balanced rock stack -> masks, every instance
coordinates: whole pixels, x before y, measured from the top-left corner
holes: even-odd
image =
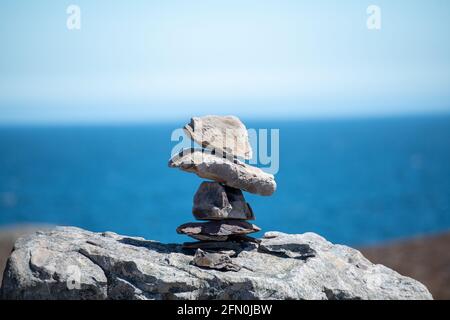
[[[194,197],[192,213],[197,220],[207,220],[203,222],[194,222],[183,224],[177,228],[177,233],[187,235],[199,241],[192,243],[184,243],[185,247],[192,248],[215,249],[227,248],[230,242],[254,242],[257,241],[247,235],[261,230],[258,226],[246,221],[255,219],[251,206],[246,202],[242,190],[255,194],[270,196],[276,189],[276,184],[273,175],[266,173],[260,169],[249,165],[244,162],[252,157],[252,150],[249,142],[247,129],[237,117],[231,116],[207,116],[199,118],[195,117],[184,128],[187,135],[202,147],[183,150],[169,161],[169,167],[178,168],[184,171],[193,173],[202,178],[210,180],[202,182]]]

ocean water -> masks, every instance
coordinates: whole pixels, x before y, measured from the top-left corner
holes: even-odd
[[[272,197],[266,197],[244,194],[254,209],[257,224],[265,231],[276,230],[292,233],[317,232],[334,242],[352,245],[362,245],[422,234],[434,233],[450,229],[450,116],[433,117],[429,116],[381,119],[319,120],[260,122],[247,122],[248,128],[280,128],[280,169],[276,177],[278,189]],[[184,123],[172,123],[155,125],[103,126],[38,126],[0,127],[0,225],[35,222],[77,226],[95,231],[111,231],[168,242],[180,242],[190,239],[175,233],[175,229],[179,224],[194,220],[191,213],[193,195],[202,180],[195,175],[168,168],[167,164],[174,142],[170,141],[171,131]]]

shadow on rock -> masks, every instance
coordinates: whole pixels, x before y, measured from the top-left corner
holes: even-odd
[[[306,260],[310,258],[315,257],[316,253],[308,244],[289,244],[277,245],[273,244],[271,245],[267,245],[261,244],[258,248],[259,252],[273,255],[284,258],[290,258],[302,260]]]

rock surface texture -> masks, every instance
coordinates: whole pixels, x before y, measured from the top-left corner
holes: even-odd
[[[201,178],[213,180],[231,187],[264,196],[270,196],[276,191],[276,183],[273,175],[269,174],[258,168],[249,165],[236,159],[219,157],[212,153],[199,149],[186,149],[181,153],[173,157],[169,162],[169,167],[174,168],[178,168],[184,171],[194,173]]]
[[[231,252],[208,252],[185,249],[180,245],[164,244],[139,238],[133,238],[110,233],[95,233],[72,227],[60,227],[28,235],[18,240],[5,270],[1,293],[2,299],[432,299],[430,293],[421,283],[403,276],[381,265],[375,265],[363,257],[357,250],[341,245],[334,245],[314,233],[291,235],[275,232],[267,233],[260,243],[241,243]]]
[[[238,272],[241,268],[241,266],[233,262],[231,258],[232,255],[236,255],[234,251],[228,252],[224,252],[214,253],[206,252],[200,249],[198,249],[195,254],[192,263],[193,265],[210,269],[215,269],[223,271],[233,271]]]
[[[225,186],[218,183],[205,181],[200,186],[194,197],[194,202],[192,211],[195,218],[199,220],[212,220],[231,219],[254,220],[253,212],[250,206],[246,201],[241,190]]]
[[[223,220],[219,221],[211,221],[200,223],[191,222],[182,225],[177,228],[177,233],[181,234],[185,234],[195,239],[210,241],[227,241],[230,237],[246,235],[260,231],[261,229],[255,225],[252,224],[245,221],[235,220]]]
[[[193,117],[189,124],[185,125],[184,129],[188,136],[204,148],[206,148],[224,153],[232,154],[243,159],[250,159],[252,156],[252,150],[248,138],[248,133],[244,124],[235,116],[213,116]]]

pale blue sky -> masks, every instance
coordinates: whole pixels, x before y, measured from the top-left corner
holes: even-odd
[[[2,0],[0,6],[0,122],[69,121],[141,121],[180,118],[208,113],[231,113],[246,117],[324,117],[450,111],[450,2],[444,0],[424,1],[372,1],[353,0],[339,1],[259,0],[125,1],[79,0],[67,1],[37,0],[32,1]],[[370,32],[366,26],[366,8],[371,4],[380,5],[382,12],[382,30]],[[66,27],[66,7],[75,3],[81,7],[81,31],[69,31]]]

